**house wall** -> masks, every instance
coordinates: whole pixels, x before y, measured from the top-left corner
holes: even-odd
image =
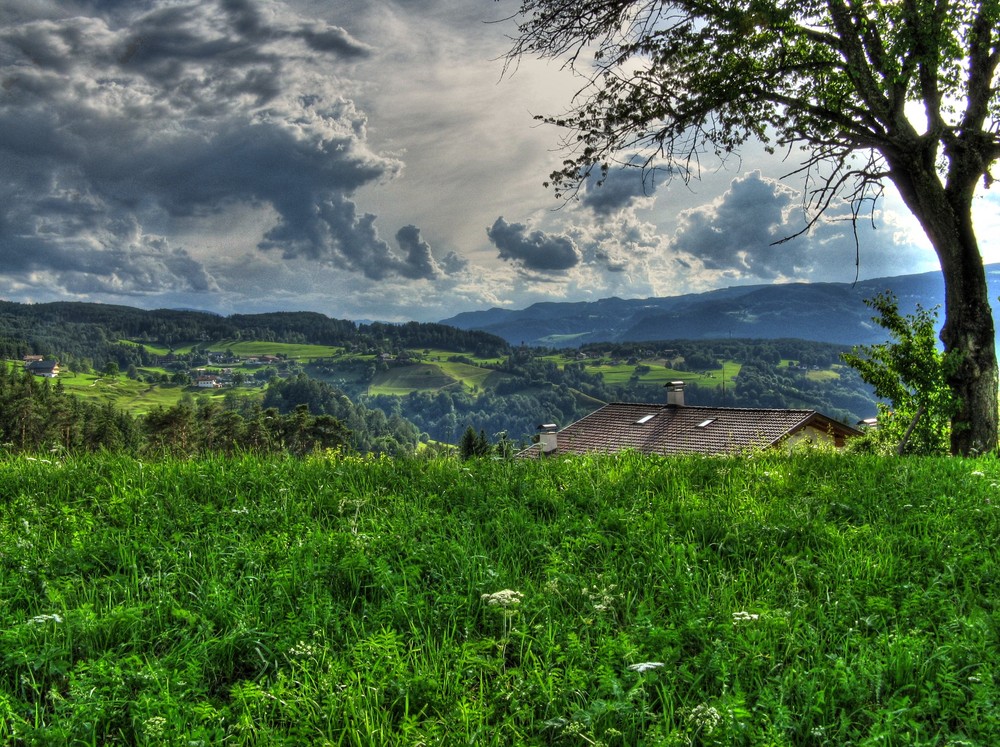
[[[801,444],[806,443],[815,445],[834,446],[838,445],[834,437],[829,433],[811,426],[807,426],[792,434],[784,441],[785,447],[790,450]]]

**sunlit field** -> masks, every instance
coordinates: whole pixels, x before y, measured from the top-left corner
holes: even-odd
[[[1000,467],[993,460],[871,458],[820,454],[736,459],[619,457],[535,462],[329,458],[259,460],[255,458],[144,462],[122,457],[5,459],[0,472],[0,743],[18,745],[419,745],[1000,745],[998,623]]]

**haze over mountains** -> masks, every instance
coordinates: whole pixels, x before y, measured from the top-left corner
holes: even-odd
[[[593,342],[635,342],[656,340],[725,338],[762,339],[792,338],[851,345],[884,342],[887,332],[872,322],[873,313],[863,301],[885,290],[896,294],[901,312],[911,314],[918,304],[929,309],[943,304],[943,283],[940,271],[844,283],[781,284],[741,286],[673,297],[638,299],[607,298],[594,302],[566,302],[536,303],[522,310],[494,309],[462,313],[440,322],[466,330],[479,330],[494,334],[516,345],[574,347]],[[985,266],[992,299],[1000,295],[1000,264]]]

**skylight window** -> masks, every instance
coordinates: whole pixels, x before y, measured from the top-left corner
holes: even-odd
[[[705,428],[715,420],[714,418],[710,418],[703,421],[696,425],[697,428]]]
[[[645,415],[635,422],[637,424],[644,424],[648,422],[655,417],[655,413]]]

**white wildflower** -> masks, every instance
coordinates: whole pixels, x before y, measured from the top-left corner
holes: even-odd
[[[57,614],[42,614],[30,619],[27,624],[43,624],[48,622],[59,623],[63,623],[63,618]]]
[[[983,477],[985,476],[984,472],[977,470],[972,472],[971,471],[971,476],[979,477]]]
[[[628,665],[627,669],[641,673],[647,671],[656,669],[665,666],[663,662],[642,662]]]
[[[732,613],[732,619],[734,626],[744,622],[752,622],[759,619],[759,614],[751,613],[744,611],[740,611]]]
[[[696,728],[709,735],[716,729],[722,720],[722,715],[717,709],[704,703],[694,707],[688,715],[688,719],[694,724]]]
[[[301,658],[307,658],[314,657],[317,651],[316,647],[309,644],[303,641],[299,641],[289,649],[288,654],[290,657]]]
[[[498,606],[506,608],[518,605],[524,597],[523,593],[509,589],[505,589],[491,594],[482,594],[480,598],[490,606]]]
[[[617,584],[606,585],[602,584],[593,588],[585,587],[582,590],[583,594],[587,597],[593,606],[594,610],[599,613],[607,612],[613,609],[616,602],[623,598],[622,594],[616,592]],[[599,580],[603,581],[603,577],[599,576]]]
[[[152,738],[163,737],[167,724],[167,719],[161,716],[152,716],[143,723],[144,730],[147,737]]]

